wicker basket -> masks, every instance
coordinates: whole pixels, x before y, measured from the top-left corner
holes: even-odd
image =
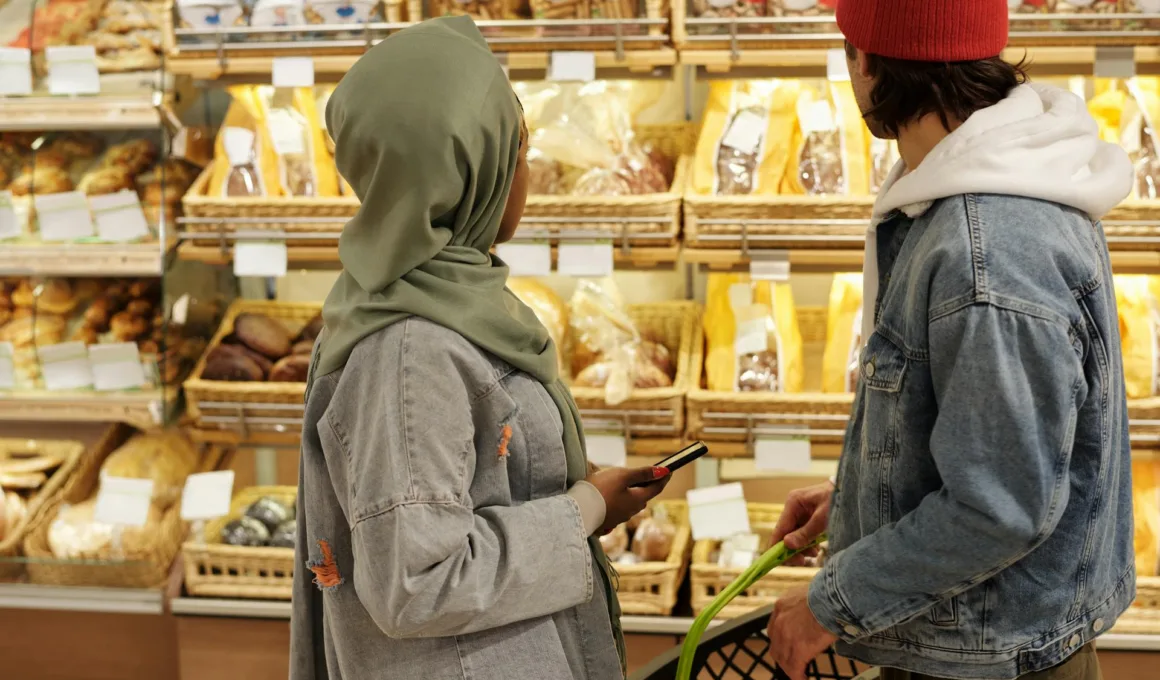
[[[572,392],[576,403],[583,416],[596,420],[620,422],[627,425],[627,436],[667,437],[680,436],[684,429],[684,397],[701,372],[703,357],[699,306],[694,302],[676,301],[628,306],[629,314],[641,332],[658,337],[666,347],[675,352],[676,373],[672,386],[663,388],[634,389],[626,401],[611,407],[606,403],[604,388],[573,387]]]
[[[306,384],[275,382],[242,382],[207,380],[201,378],[210,351],[232,332],[235,320],[241,313],[256,313],[280,320],[295,334],[321,311],[321,305],[314,303],[290,303],[250,300],[235,300],[227,310],[220,327],[184,385],[188,414],[202,427],[217,428],[216,424],[204,420],[207,416],[224,415],[236,419],[250,417],[301,418]],[[239,404],[236,408],[203,407],[208,402]],[[297,409],[262,408],[262,405],[294,405]],[[253,409],[245,404],[255,404]]]
[[[244,488],[233,498],[230,515],[208,522],[204,530],[205,542],[187,541],[182,547],[184,562],[185,586],[189,594],[197,596],[258,599],[290,599],[293,585],[294,549],[273,547],[244,547],[225,545],[220,542],[221,531],[228,522],[240,517],[246,508],[261,497],[270,496],[292,504],[296,497],[296,486],[270,486]]]
[[[0,460],[9,457],[14,453],[36,452],[60,457],[62,462],[47,480],[26,500],[24,517],[13,525],[8,527],[0,541],[0,581],[18,580],[24,576],[24,560],[8,560],[21,555],[23,541],[28,529],[32,526],[43,507],[55,498],[77,468],[85,451],[84,445],[77,441],[9,439],[0,439]]]
[[[670,615],[676,603],[678,591],[686,573],[691,545],[691,530],[688,520],[688,510],[686,501],[657,501],[677,527],[669,557],[663,562],[648,562],[614,565],[618,575],[617,592],[623,613],[631,615]]]
[[[745,248],[749,250],[772,249],[862,249],[874,197],[808,196],[709,196],[693,193],[690,186],[684,197],[685,245],[692,248],[731,249]],[[856,219],[856,223],[827,225],[825,221]]]
[[[92,497],[97,491],[101,466],[105,460],[128,435],[128,428],[119,428],[116,438],[107,437],[92,455],[82,457],[80,465],[61,493],[45,505],[28,532],[24,544],[28,577],[31,582],[49,585],[148,588],[162,585],[167,579],[171,565],[179,550],[186,531],[185,522],[180,519],[180,499],[167,509],[155,531],[121,559],[99,558],[80,560],[59,560],[53,554],[48,541],[49,530],[62,506],[82,502]],[[209,471],[216,468],[222,457],[220,450],[210,447],[203,456],[198,471]]]
[[[635,247],[671,247],[677,245],[680,229],[681,205],[691,166],[690,155],[696,144],[695,126],[684,122],[641,126],[636,130],[637,138],[656,147],[665,155],[677,161],[671,188],[667,193],[620,196],[532,195],[528,197],[522,228],[546,232],[548,241],[570,231],[609,239]],[[538,222],[536,218],[547,218],[552,222]],[[630,219],[651,220],[633,223]]]
[[[694,543],[690,569],[691,599],[694,612],[699,613],[712,602],[714,598],[744,573],[745,569],[722,567],[710,560],[711,554],[721,542],[713,540],[701,540]],[[721,612],[720,617],[727,618],[742,615],[760,607],[774,603],[779,595],[791,587],[808,584],[817,570],[813,568],[780,567],[772,571],[739,595]],[[748,513],[752,532],[760,534],[772,532],[784,506],[778,504],[748,503]]]

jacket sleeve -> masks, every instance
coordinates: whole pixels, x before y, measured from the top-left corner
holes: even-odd
[[[810,587],[809,606],[822,625],[848,642],[873,634],[909,619],[989,578],[1035,549],[1054,529],[1068,503],[1069,468],[1078,400],[1083,398],[1082,364],[1065,323],[989,305],[972,305],[930,322],[930,368],[938,411],[929,445],[944,487],[923,499],[918,507],[895,523],[884,526],[832,557]]]
[[[590,600],[593,592],[592,558],[578,505],[566,494],[513,505],[473,506],[468,490],[481,484],[507,484],[492,471],[486,480],[476,480],[478,438],[471,410],[483,387],[466,383],[454,364],[436,349],[412,348],[415,356],[398,357],[404,366],[360,381],[357,393],[344,396],[350,408],[332,409],[320,431],[324,450],[342,450],[347,462],[354,587],[361,604],[383,632],[391,638],[439,637],[473,633],[559,612]],[[497,456],[494,442],[490,450],[479,455]]]

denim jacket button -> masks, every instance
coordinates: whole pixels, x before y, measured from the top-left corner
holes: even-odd
[[[1079,646],[1081,642],[1081,638],[1078,634],[1074,634],[1068,641],[1068,648],[1074,648]]]
[[[873,360],[869,360],[864,366],[866,378],[873,378],[875,371],[875,366]]]
[[[1097,633],[1101,632],[1104,628],[1105,624],[1103,618],[1097,618],[1092,624],[1093,631]]]
[[[852,637],[858,636],[859,631],[855,626],[851,625],[846,625],[843,629],[846,634]]]

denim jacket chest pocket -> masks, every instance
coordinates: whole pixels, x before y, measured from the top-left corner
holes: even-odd
[[[900,349],[880,334],[871,335],[861,354],[860,376],[863,386],[861,405],[862,436],[859,467],[861,480],[856,487],[859,515],[863,520],[881,526],[892,521],[892,469],[898,448],[900,412],[900,397],[908,366],[907,359]],[[864,526],[871,531],[874,527]]]

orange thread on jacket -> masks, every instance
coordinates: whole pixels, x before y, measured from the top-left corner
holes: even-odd
[[[318,544],[322,557],[317,561],[311,564],[310,568],[315,577],[314,582],[321,588],[335,588],[343,583],[328,540],[319,540]]]
[[[508,448],[513,434],[513,430],[511,424],[505,424],[502,429],[502,434],[498,448],[498,456],[501,458],[507,457],[509,453]]]

